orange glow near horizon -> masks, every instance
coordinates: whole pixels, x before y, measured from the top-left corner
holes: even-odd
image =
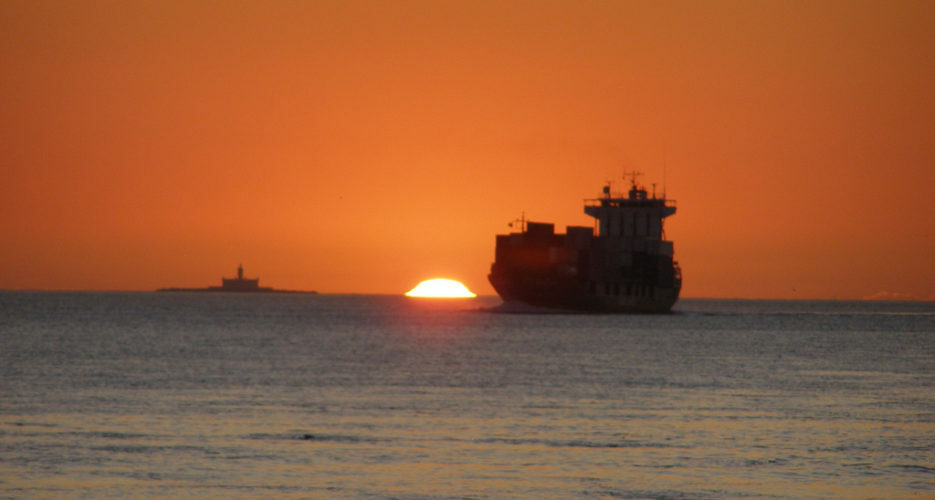
[[[473,298],[477,296],[461,283],[457,281],[448,279],[438,278],[423,281],[405,294],[407,297],[422,298]]]
[[[241,261],[265,286],[330,293],[399,293],[414,276],[455,274],[479,294],[494,294],[486,278],[494,255],[494,236],[520,215],[557,226],[593,224],[582,212],[582,199],[596,197],[605,181],[633,169],[677,201],[678,212],[665,223],[683,272],[682,296],[809,299],[912,298],[935,300],[935,268],[925,260],[935,253],[935,29],[934,2],[566,2],[424,1],[375,3],[358,0],[254,3],[171,2],[75,3],[13,0],[0,6],[0,289],[148,290],[213,285]]]

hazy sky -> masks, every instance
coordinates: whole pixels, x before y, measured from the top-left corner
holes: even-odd
[[[531,220],[588,226],[581,200],[599,195],[602,184],[636,168],[679,203],[666,228],[684,273],[683,297],[860,298],[883,292],[935,298],[935,2],[783,1],[694,2],[552,1],[51,2],[3,0],[0,11],[0,288],[145,290],[168,286],[208,286],[233,273],[240,262],[262,285],[333,292],[401,293],[427,277],[458,278],[478,293],[493,293],[485,278],[494,254],[494,236],[524,211]]]

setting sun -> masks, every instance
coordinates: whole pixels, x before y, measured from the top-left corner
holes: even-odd
[[[460,282],[448,279],[432,279],[423,281],[404,295],[411,297],[440,298],[472,298],[477,296]]]

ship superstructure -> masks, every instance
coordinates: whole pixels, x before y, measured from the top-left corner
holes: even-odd
[[[677,300],[681,286],[681,271],[674,257],[673,243],[665,239],[664,219],[676,212],[675,202],[646,189],[637,182],[638,171],[630,174],[630,189],[625,193],[613,193],[610,185],[604,186],[602,197],[585,200],[585,214],[595,218],[595,227],[567,226],[565,234],[555,233],[554,224],[522,221],[520,231],[496,236],[496,255],[488,280],[506,303],[517,302],[533,306],[557,309],[605,312],[668,312]]]

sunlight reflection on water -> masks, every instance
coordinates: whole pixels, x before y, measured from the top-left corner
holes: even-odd
[[[455,303],[415,304],[398,297],[336,296],[216,297],[140,294],[5,295],[1,326],[3,373],[0,414],[0,491],[9,496],[41,498],[153,496],[327,498],[337,497],[460,498],[562,498],[586,496],[634,498],[835,497],[913,497],[935,493],[934,317],[889,314],[862,322],[849,303],[836,321],[832,304],[771,304],[688,302],[681,313],[667,316],[516,315],[475,313]]]

